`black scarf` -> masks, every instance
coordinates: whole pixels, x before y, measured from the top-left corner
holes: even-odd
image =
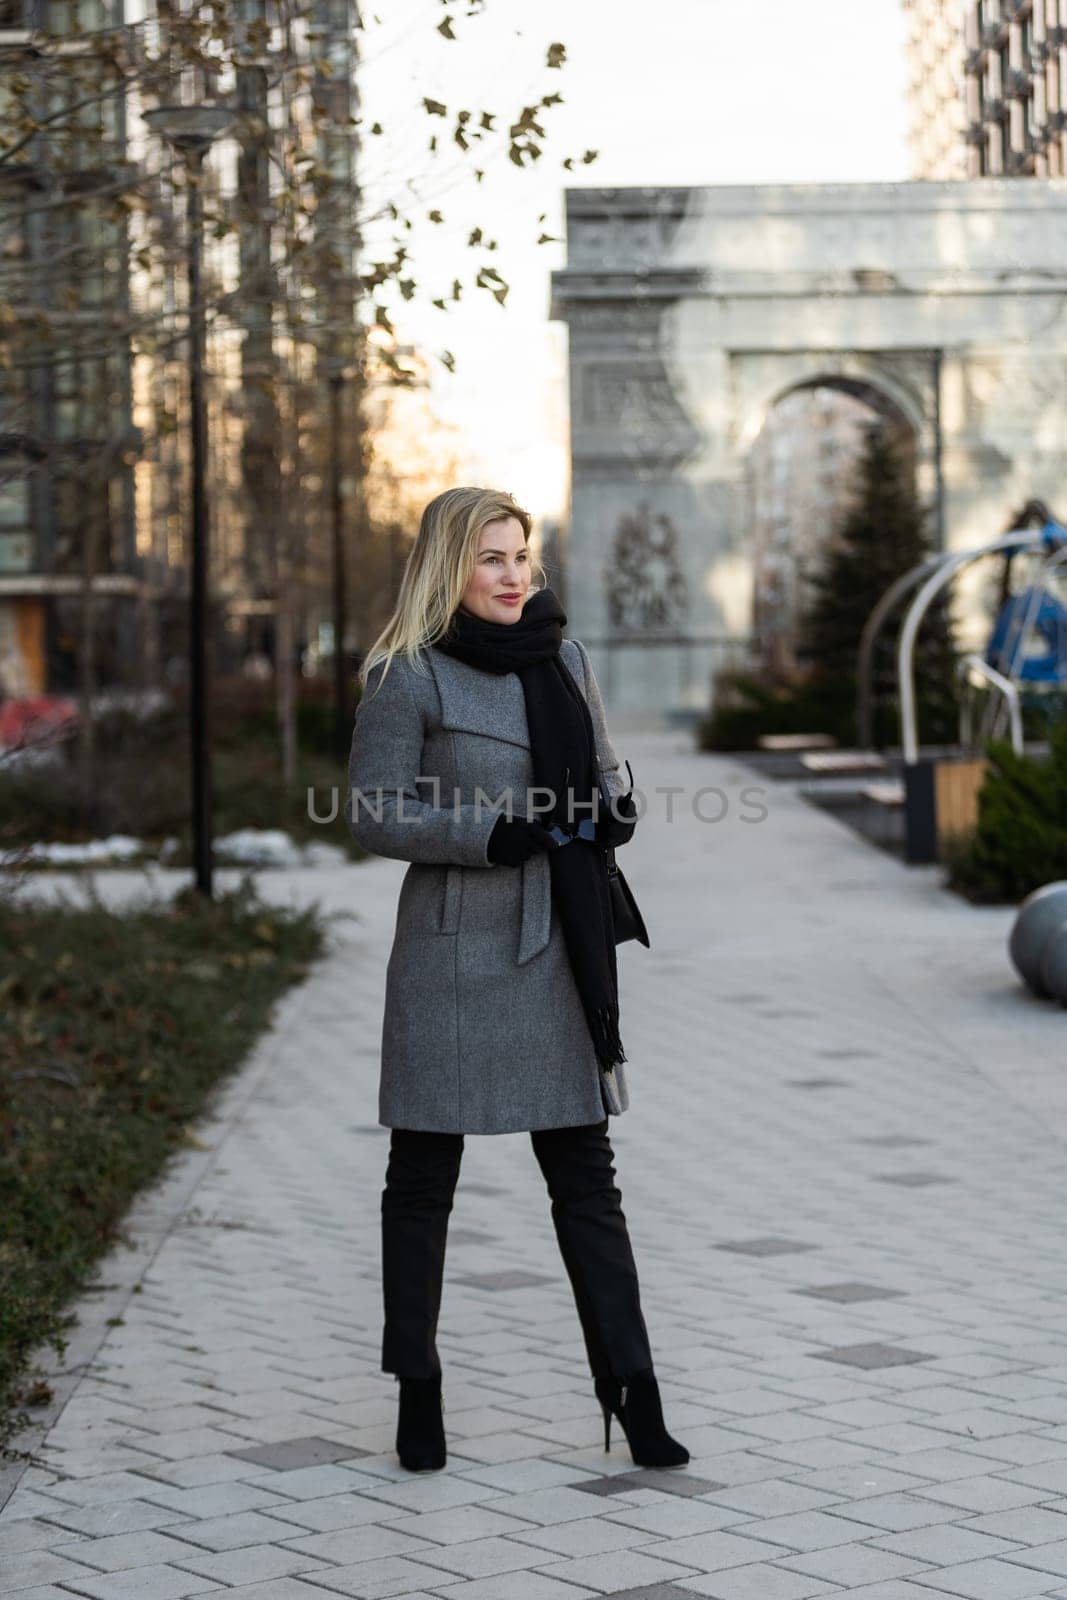
[[[559,655],[565,613],[553,590],[544,588],[527,599],[520,619],[510,624],[485,620],[458,608],[435,647],[475,667],[500,674],[515,671],[522,682],[530,742],[534,785],[550,790],[558,799],[552,815],[539,810],[536,818],[549,828],[556,822],[569,832],[582,820],[596,815],[591,803],[598,790],[598,765],[592,720],[584,696]],[[601,1068],[607,1072],[626,1059],[620,1039],[616,950],[605,853],[598,844],[579,838],[549,851],[551,888],[571,966]]]

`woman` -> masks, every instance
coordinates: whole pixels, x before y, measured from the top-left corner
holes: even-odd
[[[628,841],[636,821],[607,732],[602,701],[584,646],[561,635],[566,616],[549,587],[531,590],[530,517],[506,493],[458,487],[428,504],[404,571],[394,614],[363,662],[351,751],[346,815],[357,840],[374,854],[406,860],[386,981],[378,1120],[392,1130],[382,1207],[384,1325],[382,1367],[400,1380],[397,1454],[409,1470],[440,1468],[446,1459],[436,1335],[447,1231],[465,1135],[528,1131],[549,1191],[559,1247],[572,1286],[609,1449],[611,1416],[619,1417],[636,1463],[652,1466],[682,1465],[690,1456],[665,1430],[607,1126],[628,1104],[605,847]],[[600,804],[599,779],[611,803]]]

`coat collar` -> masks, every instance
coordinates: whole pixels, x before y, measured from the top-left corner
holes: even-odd
[[[516,672],[498,674],[484,671],[430,646],[424,654],[437,684],[442,710],[442,726],[449,730],[469,732],[510,742],[529,749],[530,744],[522,685]],[[577,651],[572,641],[565,639],[561,643],[561,657],[581,688],[581,674],[577,666]]]

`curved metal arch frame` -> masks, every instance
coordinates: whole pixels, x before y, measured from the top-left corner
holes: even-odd
[[[956,574],[966,566],[989,555],[1009,551],[1019,552],[1049,548],[1049,525],[1040,530],[1013,529],[992,544],[940,557],[936,568],[922,583],[905,616],[898,645],[897,666],[904,765],[911,766],[918,762],[919,754],[914,668],[914,647],[920,625],[932,603]]]
[[[872,732],[873,692],[872,676],[874,649],[878,636],[900,600],[922,580],[923,576],[943,563],[945,555],[939,551],[900,576],[883,595],[869,616],[860,639],[857,662],[857,727],[860,748],[870,749]]]
[[[960,677],[977,676],[999,691],[1008,710],[1011,742],[1017,756],[1023,754],[1023,734],[1019,692],[1016,684],[987,663],[981,656],[969,655],[959,662],[957,672]],[[969,701],[965,700],[961,707],[960,718],[960,743],[963,748],[972,748],[973,740]],[[995,733],[996,724],[994,720],[993,729]]]

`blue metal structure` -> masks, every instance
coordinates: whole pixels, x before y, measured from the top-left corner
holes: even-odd
[[[1051,520],[1041,531],[1042,550],[1046,555],[1045,567],[1039,574],[1040,581],[1023,588],[1006,600],[995,622],[984,657],[987,663],[1015,682],[1036,685],[1067,685],[1067,606],[1046,581],[1064,574],[1064,551],[1067,546],[1067,530]]]

